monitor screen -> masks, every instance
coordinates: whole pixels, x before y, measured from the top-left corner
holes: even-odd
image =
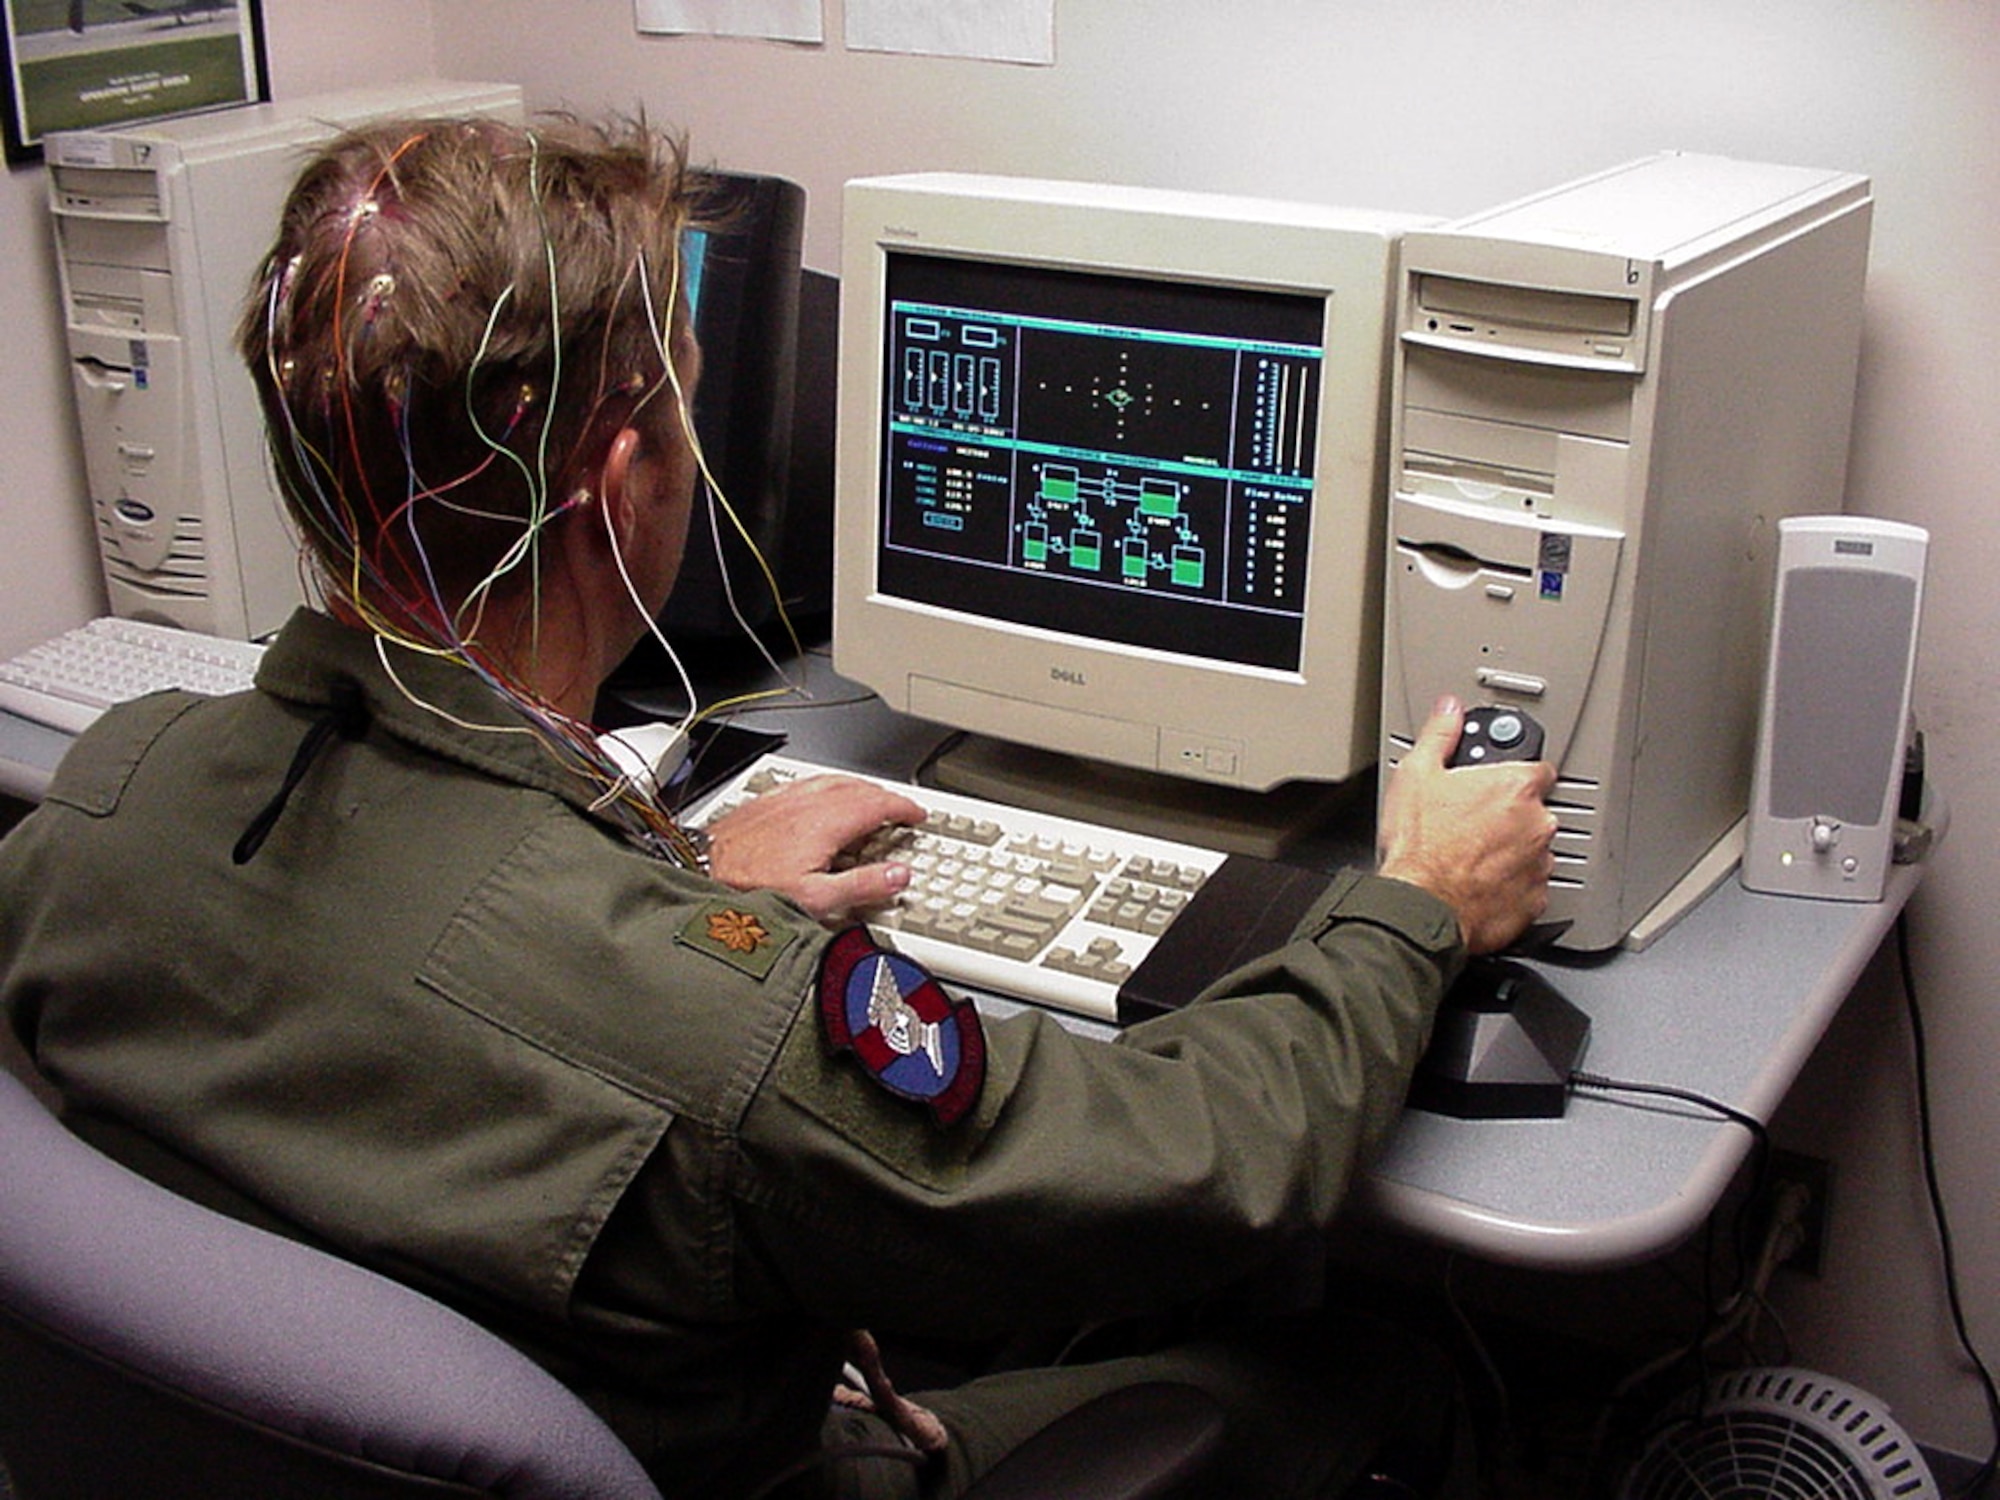
[[[1053,773],[1074,786],[1109,768],[1257,795],[1292,781],[1341,782],[1373,764],[1378,717],[1390,272],[1406,216],[1142,189],[933,173],[849,183],[845,206],[834,618],[835,666],[908,714],[1000,741],[1031,757],[1079,757]]]
[[[882,401],[882,525],[876,587],[889,595],[1140,649],[1190,653],[1247,666],[1296,671],[1300,662],[1324,301],[1309,296],[895,254],[889,256]]]

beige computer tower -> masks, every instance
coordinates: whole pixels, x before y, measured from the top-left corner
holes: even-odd
[[[92,506],[112,612],[244,639],[274,630],[304,595],[296,546],[282,515],[265,454],[261,414],[232,339],[256,266],[274,237],[279,209],[308,146],[340,129],[396,114],[524,116],[521,91],[512,85],[426,81],[308,97],[111,130],[54,133],[44,142],[68,344]]]
[[[1594,951],[1645,938],[1725,857],[1746,812],[1779,519],[1842,508],[1872,201],[1866,178],[1669,152],[1403,240],[1393,410],[1383,703],[1385,764],[1401,758],[1438,693],[1526,708],[1545,728],[1545,755],[1559,766],[1557,867],[1549,920],[1567,923],[1560,945]]]

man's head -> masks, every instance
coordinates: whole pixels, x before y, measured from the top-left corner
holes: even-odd
[[[604,129],[568,122],[521,127],[483,119],[376,124],[333,142],[312,159],[292,192],[239,334],[242,351],[261,395],[282,488],[332,598],[368,616],[454,642],[484,608],[540,590],[544,540],[559,526],[598,525],[607,465],[641,460],[681,485],[676,520],[684,523],[689,441],[682,417],[696,362],[679,280],[681,237],[697,217],[697,183],[678,144],[637,122]],[[678,564],[679,534],[653,556],[652,571]]]

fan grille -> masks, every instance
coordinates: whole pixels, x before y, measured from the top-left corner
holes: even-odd
[[[1671,1410],[1626,1480],[1620,1500],[1936,1500],[1938,1492],[1917,1446],[1876,1401],[1831,1378],[1794,1369],[1757,1369],[1729,1374],[1711,1382],[1699,1412],[1688,1397]]]

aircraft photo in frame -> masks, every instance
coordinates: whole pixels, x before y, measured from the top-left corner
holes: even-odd
[[[5,151],[10,163],[37,159],[43,137],[56,130],[100,128],[260,101],[268,97],[260,0],[4,0],[4,35],[7,91]]]

